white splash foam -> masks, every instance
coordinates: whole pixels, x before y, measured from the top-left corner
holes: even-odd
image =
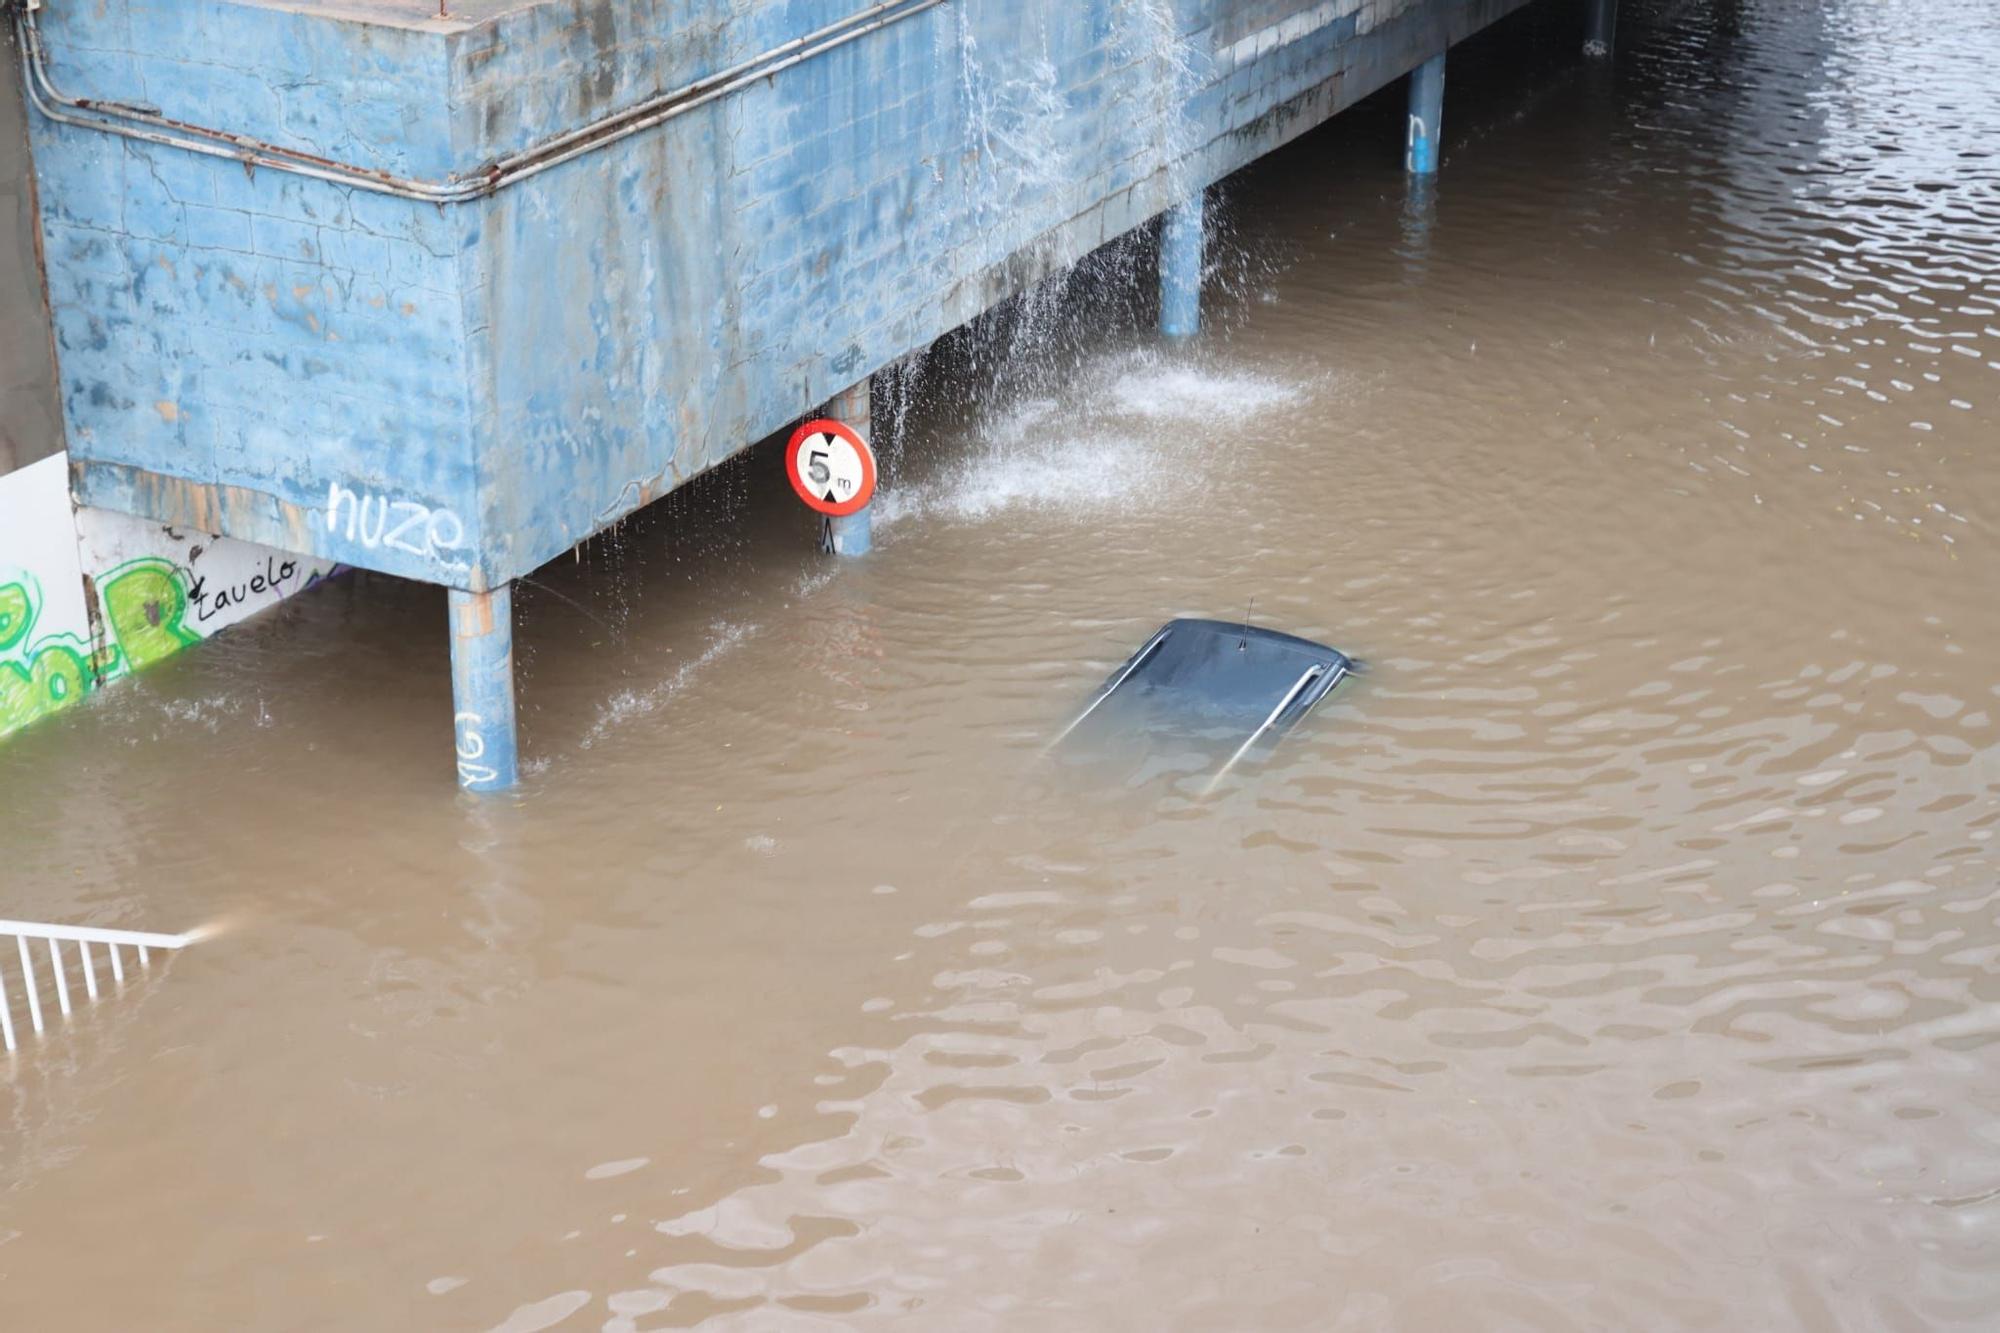
[[[165,717],[174,722],[202,727],[211,733],[218,732],[221,716],[235,716],[241,712],[243,705],[241,700],[218,694],[197,698],[161,700],[158,708]]]
[[[1204,446],[1216,431],[1298,403],[1306,396],[1302,385],[1251,373],[1164,362],[1154,353],[1111,358],[1089,372],[1071,389],[1072,404],[1052,397],[1026,397],[985,422],[970,453],[949,474],[922,485],[883,493],[875,503],[874,523],[880,530],[917,516],[978,522],[1014,510],[1059,510],[1080,513],[1127,510],[1157,504],[1185,494],[1200,484],[1205,468],[1221,465],[1222,456]],[[1193,430],[1161,429],[1178,424]]]
[[[656,712],[689,686],[700,672],[756,633],[758,627],[722,621],[714,624],[712,640],[699,656],[684,662],[665,679],[646,689],[622,691],[606,699],[591,727],[579,744],[587,749],[624,722]]]
[[[809,569],[802,574],[794,588],[794,596],[801,598],[808,598],[816,594],[833,581],[837,571],[833,565],[817,569]]]
[[[1155,450],[1138,439],[1110,434],[1051,438],[1031,450],[1018,447],[974,458],[931,503],[931,511],[962,520],[980,520],[1016,508],[1044,508],[1083,511],[1128,507],[1160,488],[1170,475],[1156,465]]]
[[[1266,412],[1298,403],[1304,395],[1299,385],[1248,372],[1222,371],[1186,366],[1157,365],[1135,369],[1119,377],[1109,388],[1110,398],[1122,412],[1151,420],[1182,419],[1213,426],[1239,423]]]

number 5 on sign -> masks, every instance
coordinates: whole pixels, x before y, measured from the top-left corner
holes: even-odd
[[[875,457],[866,441],[853,428],[832,419],[817,419],[801,425],[790,438],[786,454],[788,477],[794,489],[809,508],[827,516],[844,517],[857,513],[868,504],[876,489],[877,473]]]

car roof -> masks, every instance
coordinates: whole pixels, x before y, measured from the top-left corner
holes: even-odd
[[[1353,668],[1350,659],[1340,651],[1301,637],[1244,623],[1189,617],[1170,621],[1143,644],[1108,679],[1062,737],[1084,728],[1094,737],[1175,737],[1219,745],[1237,756],[1257,742],[1276,737],[1297,723]]]

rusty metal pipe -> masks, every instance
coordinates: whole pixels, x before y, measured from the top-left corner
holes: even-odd
[[[441,205],[492,196],[502,188],[649,129],[843,45],[944,4],[948,0],[882,0],[868,8],[718,72],[466,172],[454,172],[441,181],[429,181],[322,158],[234,132],[173,120],[146,108],[65,95],[52,81],[34,7],[25,5],[15,9],[27,97],[38,112],[52,121],[381,194]]]

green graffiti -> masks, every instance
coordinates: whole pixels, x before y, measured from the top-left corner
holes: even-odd
[[[0,662],[0,737],[81,698],[91,687],[93,680],[83,645],[66,636],[46,638],[29,651],[25,645],[39,612],[37,588],[31,591],[30,581],[0,584],[0,650],[22,648],[19,659]]]
[[[104,680],[150,665],[201,638],[184,624],[190,604],[182,572],[166,560],[144,559],[124,565],[106,575],[98,586],[106,625],[105,641],[94,651],[73,634],[58,632],[30,641],[43,606],[39,587],[31,577],[0,585],[0,652],[10,656],[0,662],[0,737],[80,700]]]
[[[205,579],[163,558],[147,557],[128,562],[98,575],[95,590],[100,616],[87,644],[76,633],[56,630],[34,638],[35,625],[44,608],[40,585],[32,576],[9,571],[10,582],[0,582],[0,737],[78,700],[107,681],[154,664],[205,638],[196,626],[227,612],[240,617],[246,600],[283,599],[300,571],[301,561],[272,552],[260,568],[253,568],[237,583],[211,589]],[[317,581],[320,571],[311,570],[297,588]]]
[[[89,690],[91,679],[83,654],[70,646],[54,644],[42,648],[27,667],[15,662],[0,662],[0,736],[79,699]]]
[[[186,589],[173,565],[163,561],[137,561],[98,585],[111,633],[129,669],[139,670],[201,640],[200,636],[182,624],[189,608]]]
[[[31,604],[27,590],[21,583],[11,583],[0,587],[0,650],[9,649],[26,637],[32,621]]]

